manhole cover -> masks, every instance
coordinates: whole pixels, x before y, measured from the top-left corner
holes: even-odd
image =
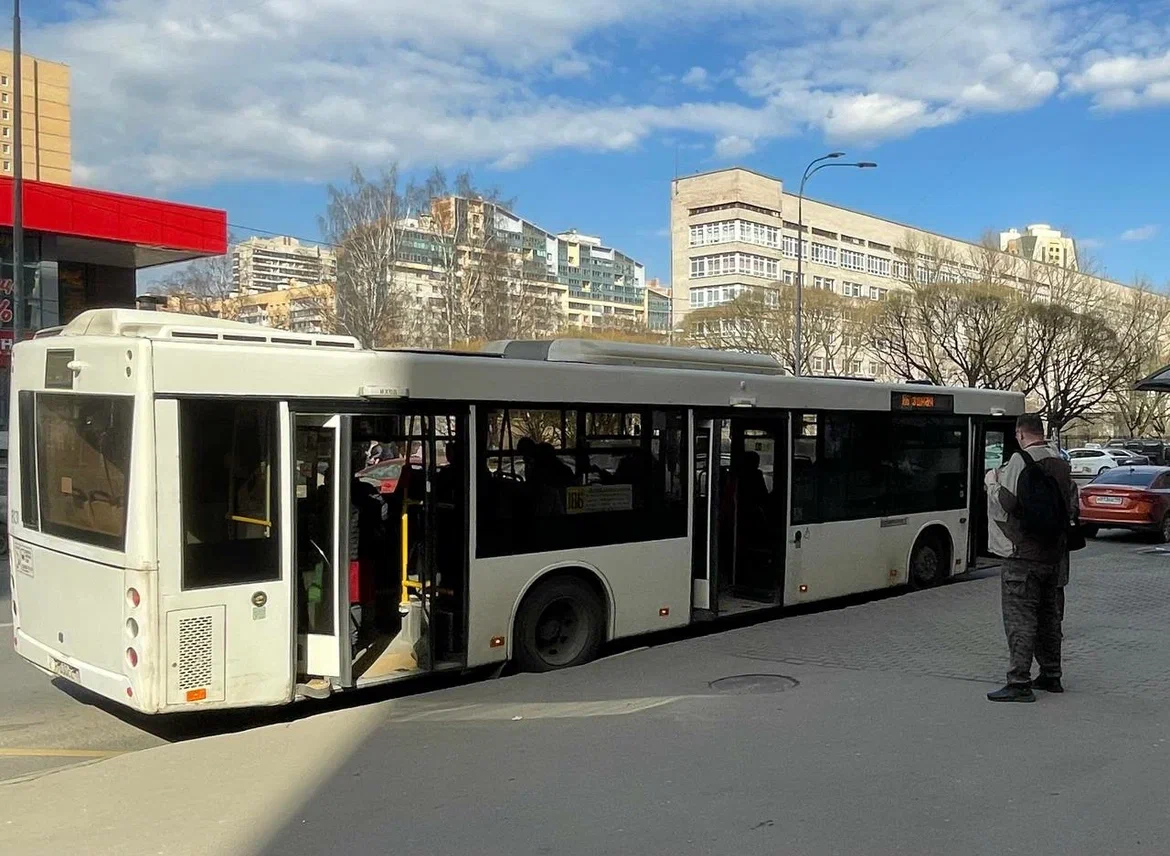
[[[791,677],[774,674],[748,674],[724,677],[710,682],[709,687],[718,691],[736,694],[761,694],[782,692],[795,687],[799,685],[799,681]]]

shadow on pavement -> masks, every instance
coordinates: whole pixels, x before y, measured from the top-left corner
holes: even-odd
[[[341,693],[322,701],[306,700],[277,707],[195,712],[148,716],[137,713],[67,681],[53,679],[54,686],[80,703],[99,709],[129,725],[168,742],[176,742],[243,731],[263,726],[290,722],[324,713],[422,694],[513,673],[511,667],[492,666],[459,673],[444,673],[355,692]],[[907,594],[909,590],[905,585],[884,590],[822,601],[795,607],[773,607],[708,621],[700,621],[681,628],[622,639],[607,645],[600,655],[606,657],[642,648],[655,647],[795,616],[815,614],[878,601]],[[999,567],[991,565],[951,579],[943,585],[957,585],[998,575]]]

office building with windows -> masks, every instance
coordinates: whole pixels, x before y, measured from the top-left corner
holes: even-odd
[[[23,107],[22,120],[23,178],[55,184],[70,185],[71,180],[70,70],[68,66],[23,54],[21,82]],[[10,176],[14,174],[14,127],[16,115],[13,56],[10,50],[0,50],[0,175]]]
[[[1075,249],[1071,240],[1046,227],[1030,227],[1028,235],[1007,239],[1001,247],[990,247],[953,238],[807,197],[803,201],[802,233],[798,224],[798,196],[784,190],[782,180],[744,168],[731,168],[674,179],[671,191],[671,248],[676,321],[692,311],[725,304],[751,289],[796,283],[798,251],[802,253],[804,288],[824,289],[852,299],[879,301],[893,289],[907,287],[912,282],[964,282],[977,280],[988,265],[988,254],[994,254],[998,280],[1033,286],[1043,295],[1045,269],[1075,265]],[[874,375],[877,365],[866,358],[848,367],[851,374]],[[1121,284],[1100,280],[1111,288],[1122,289]]]

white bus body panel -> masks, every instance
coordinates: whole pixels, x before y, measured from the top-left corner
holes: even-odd
[[[691,604],[690,544],[685,538],[471,560],[469,596],[470,607],[467,663],[469,667],[501,661],[512,655],[512,632],[517,609],[525,593],[546,573],[564,568],[578,568],[594,573],[600,580],[608,595],[607,611],[610,618],[607,638],[614,639],[688,624]],[[490,647],[492,637],[507,639],[506,647]]]
[[[241,583],[182,590],[183,542],[184,536],[179,453],[179,405],[175,399],[155,401],[159,482],[160,632],[166,639],[165,710],[189,710],[202,706],[221,707],[271,705],[292,701],[294,689],[293,672],[294,648],[292,622],[293,604],[287,545],[282,539],[280,580]],[[289,516],[283,513],[291,493],[288,456],[291,449],[287,410],[281,407],[280,442],[282,533],[286,533]]]
[[[47,339],[48,348],[72,349],[77,366],[72,389],[62,393],[134,396],[133,434],[129,462],[125,548],[121,551],[70,540],[25,527],[21,521],[22,467],[13,465],[10,474],[10,530],[12,537],[13,602],[18,606],[13,628],[17,652],[42,668],[53,671],[103,696],[145,711],[155,710],[159,653],[154,646],[154,604],[157,563],[153,438],[151,344],[147,339],[105,338]],[[18,390],[44,391],[44,353],[24,346],[14,352],[13,404]],[[10,450],[20,450],[20,428],[17,407],[11,407]],[[133,608],[126,594],[131,586],[140,593],[140,606]],[[128,636],[127,621],[133,617],[139,628],[136,639]],[[129,666],[127,648],[135,648],[138,666]]]
[[[784,604],[791,605],[864,592],[905,584],[908,580],[909,557],[919,533],[932,524],[942,525],[950,535],[952,560],[947,575],[965,567],[969,513],[964,509],[942,512],[935,511],[888,517],[814,524],[793,525],[788,536]]]

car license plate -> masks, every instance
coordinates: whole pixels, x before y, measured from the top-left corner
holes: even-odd
[[[1122,498],[1113,496],[1099,496],[1094,498],[1095,504],[1104,505],[1122,505]]]
[[[64,662],[54,659],[53,662],[53,672],[60,676],[75,682],[79,682],[79,670],[76,668]]]

